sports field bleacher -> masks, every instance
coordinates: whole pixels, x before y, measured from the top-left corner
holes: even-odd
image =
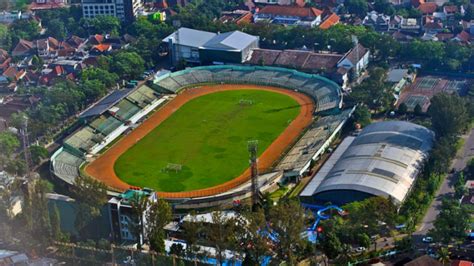
[[[129,119],[141,110],[140,107],[139,107],[128,100],[126,99],[121,100],[118,104],[113,107],[116,107],[120,109],[116,112],[116,115],[120,120],[125,121]]]
[[[145,85],[144,85],[139,88],[126,97],[129,100],[133,103],[137,105],[141,108],[143,108],[146,106],[150,104],[157,99],[155,93],[152,89]]]
[[[88,126],[85,126],[67,138],[64,142],[64,144],[70,148],[71,148],[80,153],[87,153],[89,150],[91,148],[96,144],[102,140],[100,139],[104,137],[100,134],[95,134],[94,129]]]
[[[225,83],[266,85],[280,87],[299,91],[308,95],[314,99],[317,107],[315,111],[324,111],[340,107],[342,99],[342,94],[339,85],[325,78],[318,75],[303,73],[295,70],[273,67],[247,66],[219,65],[221,66],[207,66],[191,68],[176,72],[163,75],[155,81],[158,86],[176,93],[181,89],[192,85],[196,85],[206,83]]]
[[[119,126],[123,124],[121,121],[111,116],[109,116],[103,115],[92,121],[89,125],[96,130],[101,133],[105,136],[109,134],[119,127]]]
[[[65,150],[61,149],[51,158],[52,164],[52,169],[53,173],[61,178],[61,179],[70,184],[74,183],[75,178],[79,175],[79,169],[80,165],[85,161],[83,159],[72,154]]]

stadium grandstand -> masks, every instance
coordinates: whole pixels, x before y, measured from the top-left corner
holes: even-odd
[[[316,107],[314,111],[327,115],[314,122],[302,139],[287,155],[282,157],[281,164],[269,171],[270,176],[279,176],[282,172],[299,178],[307,169],[311,161],[318,157],[328,146],[330,141],[340,130],[353,110],[340,111],[342,104],[342,94],[340,86],[332,81],[318,75],[304,73],[294,70],[276,67],[246,66],[221,65],[217,66],[206,66],[191,68],[176,72],[162,71],[156,74],[153,83],[148,86],[143,85],[137,88],[120,90],[115,91],[82,113],[79,117],[84,125],[66,138],[62,147],[55,152],[51,159],[51,170],[53,174],[70,185],[79,174],[79,170],[82,164],[94,158],[97,154],[114,140],[129,129],[133,129],[139,121],[163,102],[173,97],[163,94],[176,94],[187,88],[207,84],[251,84],[277,87],[306,94],[313,99]],[[239,192],[240,187],[231,192]]]
[[[332,141],[337,135],[348,120],[355,109],[354,108],[342,111],[341,113],[322,117],[313,123],[306,132],[285,156],[276,167],[276,170],[280,170],[284,172],[284,177],[288,179],[290,178],[294,178],[298,179],[304,175],[306,171],[310,168],[311,162],[317,160],[320,156],[329,146]]]
[[[245,66],[219,65],[221,66],[211,66],[195,67],[172,73],[168,73],[160,76],[155,79],[154,83],[160,87],[173,93],[177,93],[182,89],[195,85],[210,83],[252,84],[272,86],[284,88],[304,93],[313,98],[316,104],[316,113],[342,107],[342,96],[340,86],[326,78],[313,74],[308,74],[293,70],[275,67]]]
[[[343,204],[364,199],[373,196],[380,196],[392,199],[395,204],[401,204],[410,190],[417,176],[433,145],[434,136],[433,132],[426,128],[412,123],[401,121],[386,121],[372,124],[363,129],[357,137],[349,136],[343,141],[319,171],[302,191],[300,197],[303,202],[322,204],[330,202],[334,204]]]
[[[99,152],[127,130],[131,126],[149,113],[166,100],[159,92],[145,85],[143,85],[137,88],[116,90],[83,112],[79,117],[81,121],[84,125],[71,134],[65,139],[62,147],[55,152],[51,158],[51,172],[56,176],[68,184],[72,184],[74,180],[79,174],[79,169],[89,155],[93,156]]]

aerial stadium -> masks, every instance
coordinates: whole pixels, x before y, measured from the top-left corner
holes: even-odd
[[[318,158],[347,120],[352,110],[341,111],[342,97],[340,87],[333,82],[320,76],[282,68],[224,65],[196,67],[172,73],[167,72],[156,74],[154,82],[134,88],[115,91],[80,115],[81,125],[72,132],[51,158],[51,170],[54,175],[69,185],[80,175],[88,175],[103,182],[113,191],[123,191],[130,188],[152,188],[159,196],[172,200],[186,200],[186,204],[204,204],[208,202],[248,197],[250,188],[249,143],[258,143],[258,186],[262,189],[267,189],[283,178],[299,178],[307,171],[312,161]]]

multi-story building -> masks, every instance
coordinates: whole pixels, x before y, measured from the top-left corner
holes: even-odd
[[[135,224],[136,218],[132,208],[133,200],[143,197],[147,197],[152,202],[157,200],[156,195],[152,190],[146,188],[142,190],[134,190],[130,189],[119,195],[111,198],[108,203],[110,221],[110,225],[113,239],[118,242],[129,241],[140,241],[142,244],[145,232],[141,232],[138,239],[132,228]],[[146,215],[147,209],[142,218],[145,225]]]
[[[92,18],[98,16],[105,15],[117,17],[123,21],[130,22],[134,20],[142,6],[142,0],[82,0],[82,6],[83,16],[86,18]]]

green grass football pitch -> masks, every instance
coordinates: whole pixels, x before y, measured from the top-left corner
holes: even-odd
[[[273,92],[260,90],[233,90],[218,92],[201,96],[190,101],[184,105],[126,152],[119,157],[114,166],[117,176],[125,182],[133,186],[146,187],[165,192],[176,192],[187,191],[211,187],[228,181],[240,175],[249,165],[247,146],[247,140],[259,140],[258,151],[259,155],[275,140],[298,114],[301,108],[297,101],[289,96]]]

